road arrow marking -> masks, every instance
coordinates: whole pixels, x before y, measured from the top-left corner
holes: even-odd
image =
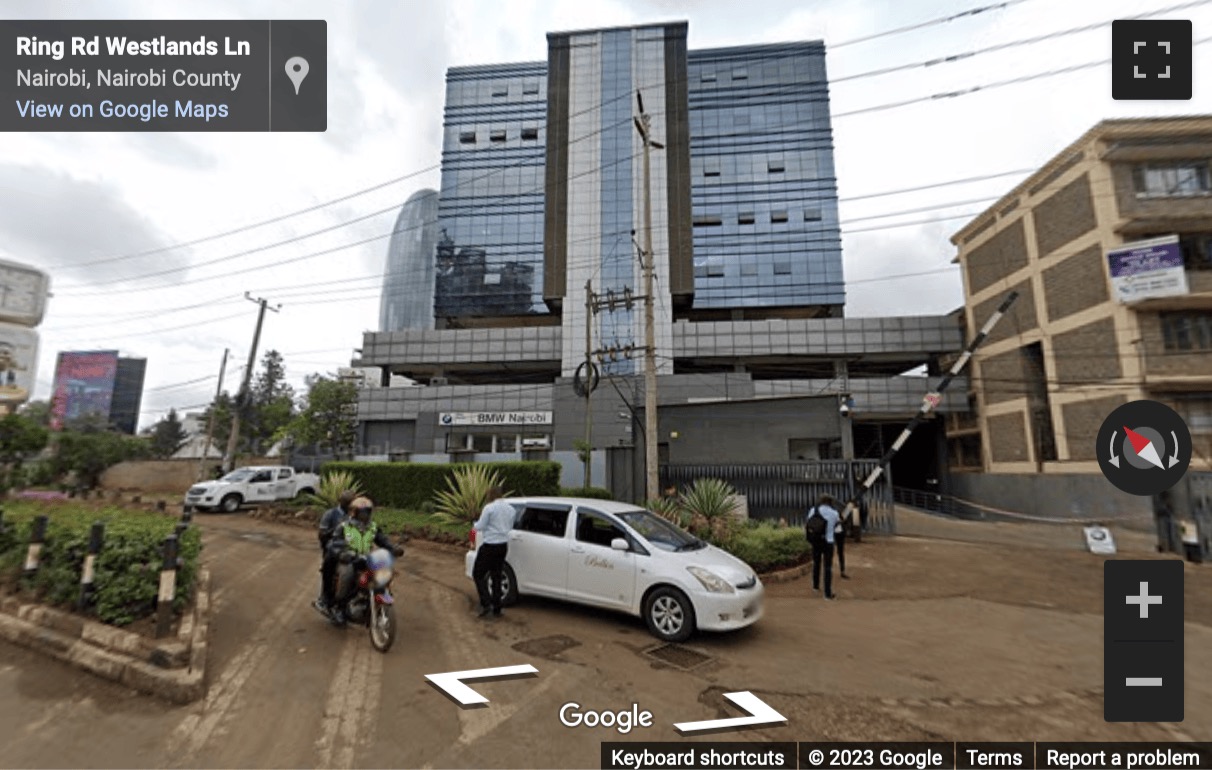
[[[464,708],[488,703],[488,699],[464,684],[462,680],[499,679],[516,678],[537,675],[538,669],[528,664],[424,675],[433,685]]]
[[[723,696],[750,714],[750,716],[695,722],[678,723],[673,726],[681,733],[707,731],[724,731],[765,724],[786,723],[788,719],[782,715],[749,691],[724,693]]]

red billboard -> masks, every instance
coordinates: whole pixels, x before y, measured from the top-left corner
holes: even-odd
[[[58,355],[51,408],[51,428],[57,430],[62,429],[65,423],[90,414],[98,414],[108,419],[110,413],[118,362],[118,351],[87,351],[83,352],[62,352]]]

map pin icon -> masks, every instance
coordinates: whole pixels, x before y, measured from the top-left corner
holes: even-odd
[[[297,96],[301,84],[309,72],[309,64],[304,58],[296,56],[287,60],[285,67],[287,75],[294,85]]]

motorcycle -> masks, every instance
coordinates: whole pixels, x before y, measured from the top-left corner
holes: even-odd
[[[396,623],[393,598],[390,587],[394,577],[394,557],[392,551],[384,548],[377,548],[364,557],[347,552],[341,555],[342,567],[338,575],[338,586],[342,584],[340,572],[352,567],[353,585],[348,596],[340,606],[348,622],[369,627],[372,646],[377,650],[384,653],[390,649],[396,637]]]

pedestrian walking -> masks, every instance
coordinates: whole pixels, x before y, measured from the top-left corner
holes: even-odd
[[[841,578],[849,580],[846,570],[846,565],[844,551],[845,542],[853,525],[853,515],[851,506],[844,506],[845,514],[839,514],[839,521],[834,528],[835,547]]]
[[[829,600],[835,599],[832,586],[832,565],[837,529],[840,520],[838,512],[834,506],[834,498],[828,494],[821,494],[817,504],[810,510],[806,523],[806,536],[812,548],[812,557],[813,591],[820,590],[822,564],[824,568],[824,599]]]
[[[499,486],[494,486],[488,491],[487,503],[474,527],[479,545],[472,576],[476,586],[480,605],[478,617],[483,618],[489,616],[499,617],[502,613],[504,568],[507,554],[509,537],[516,517],[515,509],[502,499],[505,490]]]

